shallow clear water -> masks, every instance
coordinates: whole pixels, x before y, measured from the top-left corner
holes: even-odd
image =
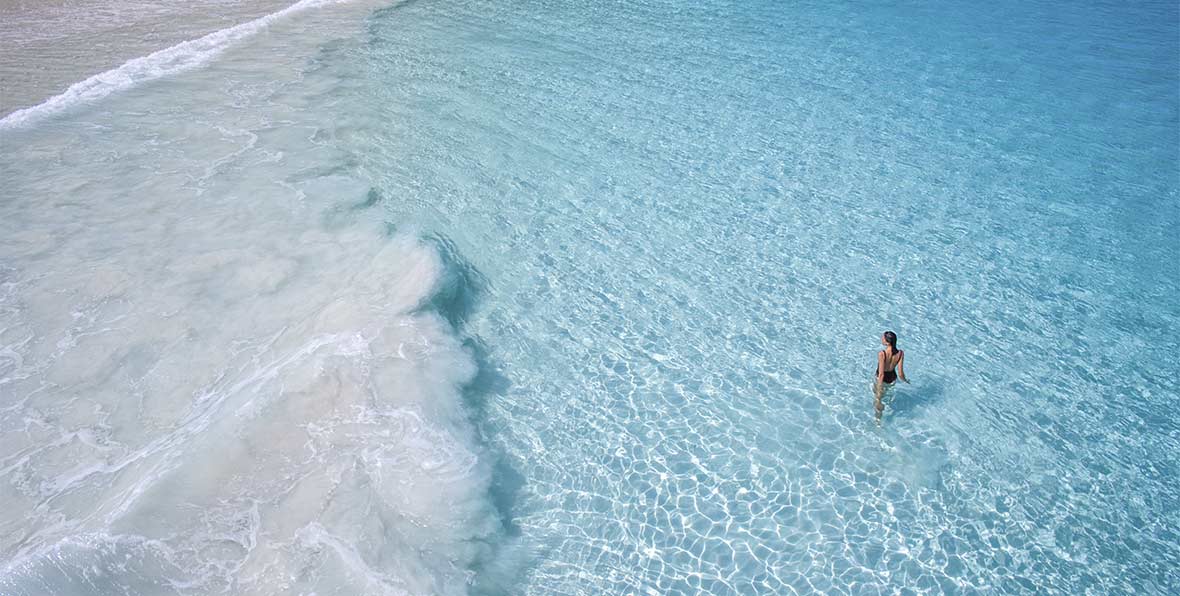
[[[5,591],[172,593],[879,593],[1173,593],[1180,584],[1180,508],[1175,493],[1180,427],[1171,415],[1180,322],[1180,18],[1173,3],[1057,5],[1043,3],[871,5],[652,2],[590,7],[562,2],[410,2],[372,11],[367,5],[315,6],[238,41],[198,68],[124,87],[101,100],[60,106],[0,130],[5,188],[0,196],[0,375],[4,509],[0,522]],[[892,389],[878,425],[869,386],[880,331],[897,330],[912,383]]]

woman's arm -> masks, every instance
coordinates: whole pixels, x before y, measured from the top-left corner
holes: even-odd
[[[905,352],[900,350],[898,365],[897,363],[897,369],[899,377],[903,382],[909,383],[904,371],[904,366]]]
[[[883,379],[885,370],[885,356],[884,351],[878,351],[878,362],[876,374],[876,383],[879,385],[883,383]]]

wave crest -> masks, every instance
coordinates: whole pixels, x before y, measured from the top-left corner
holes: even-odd
[[[0,119],[0,130],[28,125],[79,104],[97,101],[114,93],[148,81],[172,75],[204,65],[235,43],[251,36],[268,27],[276,21],[296,13],[326,5],[341,3],[348,0],[301,0],[284,9],[235,26],[213,32],[199,38],[181,43],[129,61],[118,67],[92,76],[72,85],[63,92],[50,98],[39,104],[15,111]]]

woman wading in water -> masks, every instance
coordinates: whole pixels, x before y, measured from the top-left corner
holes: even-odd
[[[904,370],[904,351],[899,350],[896,345],[897,337],[893,331],[885,331],[881,338],[881,343],[886,348],[878,352],[877,366],[874,389],[876,416],[879,421],[885,408],[882,400],[887,385],[891,385],[899,378],[904,382],[908,383]]]

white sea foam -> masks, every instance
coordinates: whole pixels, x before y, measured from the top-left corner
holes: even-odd
[[[276,21],[306,10],[344,2],[348,0],[301,0],[284,9],[235,26],[213,32],[199,38],[181,43],[129,61],[116,68],[95,75],[72,85],[63,92],[39,104],[15,111],[0,119],[0,130],[27,125],[80,104],[95,101],[142,83],[205,65],[235,43],[254,35],[270,26]]]
[[[341,148],[307,141],[331,122],[303,97],[340,84],[334,71],[306,73],[306,61],[282,39],[258,39],[267,60],[235,66],[234,79],[244,81],[236,110],[224,110],[202,95],[175,98],[181,119],[142,109],[122,109],[101,128],[63,118],[71,134],[32,127],[20,144],[0,145],[6,185],[0,191],[0,500],[0,594],[264,594],[283,593],[464,594],[500,527],[488,496],[490,471],[461,400],[477,366],[460,332],[428,306],[450,273],[440,251],[411,232],[388,235],[366,182],[347,170]],[[125,95],[108,101],[141,102],[150,99]]]
[[[2,454],[6,477],[15,481],[5,500],[20,516],[3,521],[17,542],[5,544],[7,563],[0,572],[6,593],[71,592],[89,584],[100,591],[136,591],[136,586],[163,581],[200,594],[233,585],[237,593],[272,593],[276,582],[312,572],[308,587],[353,586],[365,593],[462,593],[485,540],[497,527],[485,497],[489,477],[461,407],[460,387],[472,378],[476,365],[443,318],[417,308],[429,299],[444,272],[436,250],[407,237],[381,243],[357,235],[337,258],[352,264],[311,284],[292,282],[286,291],[309,306],[267,317],[249,305],[191,305],[175,316],[206,339],[174,344],[155,353],[145,372],[126,377],[134,345],[165,345],[176,328],[158,323],[159,304],[132,291],[122,296],[144,311],[131,326],[117,327],[102,323],[119,315],[95,313],[83,334],[23,315],[13,324],[37,329],[34,344],[66,345],[55,358],[26,360],[47,383],[12,387],[31,402],[3,422],[10,437],[32,428],[26,439]],[[57,285],[32,282],[22,286],[18,304],[29,305]],[[251,257],[228,266],[237,273],[261,270],[259,259]],[[123,568],[112,561],[128,553],[142,560],[138,568]],[[115,353],[101,358],[90,347],[97,340]],[[87,569],[103,569],[105,578],[90,578]]]

